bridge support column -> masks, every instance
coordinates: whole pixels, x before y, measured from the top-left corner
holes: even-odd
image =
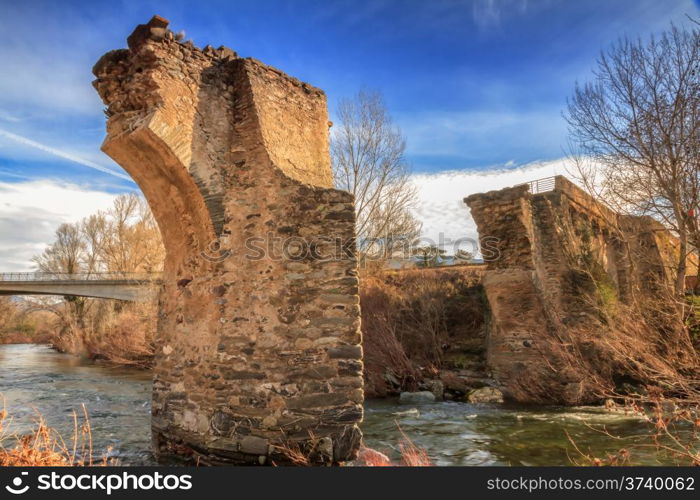
[[[611,211],[562,176],[522,185],[469,196],[465,200],[477,225],[488,267],[482,282],[490,308],[487,356],[489,367],[507,397],[524,403],[585,404],[597,401],[603,396],[602,386],[614,390],[617,380],[635,380],[641,372],[627,359],[642,359],[646,356],[664,357],[663,350],[655,351],[640,336],[640,351],[613,348],[602,339],[620,334],[614,330],[614,309],[618,303],[626,304],[626,313],[635,312],[635,297],[644,300],[653,299],[660,311],[672,288],[673,278],[667,273],[675,261],[673,236],[658,222],[649,217],[624,216]],[[668,366],[683,366],[683,356],[673,356]]]
[[[128,40],[130,48],[109,52],[95,65],[95,87],[107,106],[108,124],[103,150],[128,171],[142,189],[161,228],[167,256],[159,306],[160,311],[154,379],[152,428],[155,452],[162,461],[177,458],[211,464],[289,462],[292,451],[304,453],[312,463],[337,463],[353,459],[359,446],[363,399],[362,362],[357,267],[354,252],[354,215],[352,195],[333,189],[328,148],[328,122],[325,93],[252,59],[242,59],[227,47],[201,49],[176,40],[164,19],[155,16],[147,25],[139,25]]]

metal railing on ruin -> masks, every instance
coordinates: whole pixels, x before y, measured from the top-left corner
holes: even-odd
[[[532,194],[537,194],[545,192],[553,191],[556,186],[556,176],[547,177],[535,180],[522,184],[523,185],[528,185],[529,189]]]
[[[139,282],[139,283],[160,281],[162,277],[162,273],[136,273],[114,272],[88,273],[62,273],[40,272],[12,272],[8,273],[0,273],[0,281],[24,282],[69,281],[116,281]]]

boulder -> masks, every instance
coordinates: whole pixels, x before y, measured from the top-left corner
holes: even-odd
[[[419,404],[432,403],[436,400],[435,396],[432,392],[428,391],[420,391],[418,392],[402,392],[400,395],[399,402],[403,404]]]
[[[427,380],[426,383],[426,388],[434,395],[436,400],[439,401],[443,400],[444,393],[445,391],[445,387],[442,381],[438,380]]]
[[[470,392],[467,397],[468,402],[473,403],[503,403],[503,395],[501,391],[495,388],[489,387],[484,387],[482,388],[476,389]]]
[[[388,466],[392,465],[391,461],[388,456],[376,450],[362,446],[359,451],[355,464],[362,466]]]
[[[483,378],[476,377],[469,375],[463,375],[452,372],[446,371],[441,374],[440,378],[444,385],[445,390],[460,395],[467,395],[471,390],[483,387],[488,386],[489,381]]]
[[[441,380],[444,385],[446,390],[457,393],[466,394],[469,392],[470,388],[466,381],[463,378],[452,372],[442,372],[441,375]]]

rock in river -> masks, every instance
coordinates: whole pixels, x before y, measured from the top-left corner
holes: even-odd
[[[402,392],[399,399],[400,403],[405,404],[415,404],[430,403],[435,402],[435,396],[432,392],[428,391],[420,391],[418,392]]]
[[[470,392],[467,397],[468,402],[473,403],[503,403],[503,395],[501,391],[495,388],[489,387],[484,387],[482,388],[476,389]]]

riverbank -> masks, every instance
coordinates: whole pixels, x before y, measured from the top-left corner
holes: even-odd
[[[434,268],[384,272],[363,276],[360,288],[364,353],[365,393],[367,397],[398,396],[402,391],[432,390],[441,398],[464,399],[470,391],[494,384],[489,375],[484,358],[486,333],[484,320],[487,307],[479,281],[484,266],[455,266],[448,268]],[[7,326],[25,334],[6,333],[0,334],[0,343],[51,343],[57,351],[120,365],[150,368],[153,363],[158,312],[156,302],[139,304],[81,298],[51,304],[42,310],[23,314],[17,303],[7,303],[14,311]]]
[[[368,400],[365,405],[365,417],[362,428],[367,446],[387,454],[395,461],[399,459],[398,445],[403,431],[418,447],[426,450],[434,465],[571,465],[578,455],[569,437],[582,449],[596,456],[604,457],[632,444],[631,440],[615,441],[600,432],[603,427],[613,434],[623,436],[649,436],[649,426],[638,417],[591,407],[522,406],[503,404],[473,404],[466,402],[447,401],[424,404],[400,404],[396,397],[380,400]],[[0,345],[0,393],[4,395],[6,408],[13,417],[13,432],[27,432],[34,428],[38,410],[46,419],[46,423],[68,437],[73,431],[72,411],[80,412],[83,402],[89,413],[92,430],[93,448],[98,456],[111,448],[108,456],[125,465],[148,465],[154,463],[150,451],[150,422],[151,376],[147,371],[95,363],[83,358],[59,353],[45,346],[25,345]],[[654,449],[646,447],[632,453],[629,463],[640,465],[675,464],[673,457],[658,455]]]
[[[10,331],[12,332],[5,332],[0,338],[0,345],[23,344],[50,344],[51,336],[47,334],[37,334],[22,332]]]
[[[401,392],[422,390],[434,392],[438,399],[465,399],[472,390],[495,385],[486,364],[486,312],[488,308],[481,284],[482,266],[455,266],[451,267],[387,271],[363,277],[360,289],[364,354],[365,393],[369,397],[398,396]]]
[[[434,393],[437,399],[465,401],[476,392],[504,388],[505,398],[518,399],[518,393],[509,392],[502,376],[495,377],[486,361],[487,339],[491,315],[482,283],[484,266],[458,266],[385,271],[363,275],[359,289],[363,339],[363,368],[365,396],[369,398],[397,396],[403,392],[426,391]],[[120,365],[150,369],[154,360],[154,340],[158,317],[157,303],[135,304],[87,299],[76,299],[52,304],[55,310],[13,315],[16,319],[15,331],[0,334],[0,343],[50,343],[59,351]],[[553,401],[564,404],[601,403],[607,398],[630,395],[649,385],[669,387],[689,384],[678,371],[664,369],[665,359],[696,359],[691,345],[661,355],[637,342],[637,329],[649,327],[643,318],[630,314],[618,325],[615,336],[608,329],[602,337],[595,328],[582,331],[580,338],[589,338],[586,362],[574,352],[565,352],[570,360],[566,370],[548,372],[548,377],[567,384],[573,372],[590,375],[587,380],[600,382],[597,391],[583,398],[573,397],[564,401],[557,399]],[[601,355],[596,346],[600,345],[617,352],[620,359]],[[542,346],[561,350],[561,343],[550,340]],[[697,332],[697,319],[687,322],[693,333]],[[594,374],[606,371],[605,385]],[[531,341],[522,341],[522,349],[529,349],[534,345]],[[547,361],[549,355],[542,351],[538,356]],[[5,301],[7,306],[17,308],[17,303]],[[539,403],[552,403],[552,399],[542,398]],[[687,397],[675,391],[670,397]]]

